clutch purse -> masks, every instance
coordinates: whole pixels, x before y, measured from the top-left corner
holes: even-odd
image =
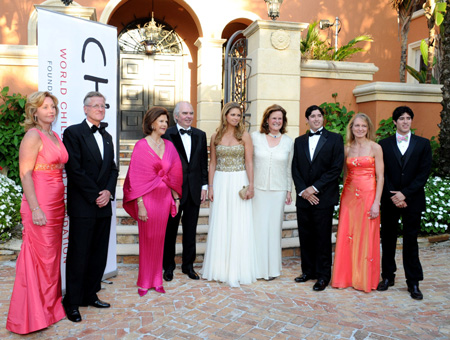
[[[244,187],[240,190],[239,191],[239,195],[241,199],[245,200],[246,198],[247,191],[249,187],[248,185],[246,186],[242,186]]]

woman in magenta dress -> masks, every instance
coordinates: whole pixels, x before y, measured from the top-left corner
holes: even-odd
[[[377,288],[380,274],[380,225],[379,208],[384,180],[384,167],[382,149],[374,140],[374,129],[369,117],[362,113],[358,113],[351,120],[347,128],[347,142],[345,150],[346,161],[344,169],[344,186],[341,201],[332,280],[332,286],[336,288],[343,288],[350,287],[367,292]]]
[[[20,176],[24,192],[21,208],[21,212],[23,227],[23,240],[16,266],[16,276],[7,321],[6,328],[14,333],[25,334],[45,328],[65,317],[65,313],[62,305],[60,265],[62,241],[62,228],[65,214],[64,195],[64,185],[62,179],[62,171],[68,159],[67,151],[57,134],[52,131],[52,124],[56,118],[58,113],[56,97],[47,92],[36,92],[28,96],[25,109],[26,117],[24,125],[26,133],[21,143],[19,151],[19,160]]]
[[[148,290],[154,288],[157,292],[165,293],[162,283],[162,265],[165,233],[169,214],[175,216],[178,210],[180,200],[183,174],[181,162],[174,146],[171,142],[160,138],[168,128],[169,115],[166,109],[161,107],[153,107],[145,114],[143,122],[143,130],[146,137],[137,142],[132,153],[130,164],[124,185],[124,208],[132,217],[138,221],[139,235],[139,270],[137,283],[139,296],[147,294]]]

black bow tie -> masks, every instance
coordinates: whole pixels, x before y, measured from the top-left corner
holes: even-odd
[[[185,129],[180,129],[180,131],[181,135],[188,134],[190,137],[192,134],[192,129],[187,130]]]
[[[92,125],[91,128],[92,133],[95,133],[97,130],[102,136],[105,132],[105,129],[108,125],[108,123],[102,122],[100,123],[100,127],[95,126],[97,125]]]
[[[311,137],[315,135],[319,135],[320,136],[322,131],[320,130],[321,131],[311,132],[310,130],[309,135],[309,137]]]

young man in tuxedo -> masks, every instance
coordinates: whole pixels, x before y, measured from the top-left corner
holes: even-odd
[[[87,118],[79,124],[73,125],[64,130],[63,141],[69,155],[69,160],[65,167],[68,179],[67,190],[67,207],[69,218],[69,240],[66,264],[66,293],[63,303],[68,319],[74,322],[78,322],[82,319],[78,307],[89,305],[98,308],[108,308],[111,304],[101,301],[96,294],[101,288],[101,281],[106,265],[112,213],[111,202],[115,194],[118,171],[114,159],[114,150],[112,137],[105,129],[108,124],[100,122],[105,118],[105,98],[100,92],[89,92],[84,98],[84,111]]]
[[[300,243],[302,275],[295,278],[295,282],[305,282],[311,279],[318,279],[312,288],[316,291],[321,291],[325,289],[331,278],[332,252],[332,244],[331,240],[333,211],[339,199],[339,177],[343,168],[344,154],[343,140],[340,135],[329,131],[324,128],[324,110],[314,104],[306,110],[305,116],[311,131],[295,139],[292,173],[294,182],[298,196],[296,202],[298,227]]]
[[[174,217],[169,216],[166,232],[164,248],[163,265],[164,272],[163,277],[165,281],[171,281],[173,278],[173,272],[176,266],[174,259],[175,254],[176,241],[180,218],[182,222],[183,232],[182,246],[183,244],[182,263],[182,273],[187,274],[190,279],[198,280],[199,276],[195,271],[193,267],[196,256],[196,232],[200,206],[205,200],[208,187],[207,152],[206,134],[202,131],[191,126],[194,118],[194,112],[192,106],[189,102],[183,101],[176,104],[174,111],[174,117],[177,123],[176,126],[170,127],[162,137],[172,142],[175,146],[180,157],[183,169],[183,174],[182,197],[178,214]]]
[[[384,177],[384,185],[381,203],[382,274],[382,280],[379,284],[377,290],[384,291],[394,285],[396,268],[395,258],[399,221],[401,217],[403,226],[403,262],[408,290],[413,299],[422,300],[423,296],[419,288],[419,281],[423,280],[423,273],[419,257],[417,238],[420,228],[421,216],[426,206],[424,188],[430,173],[432,158],[432,154],[429,140],[415,135],[411,133],[411,126],[414,115],[413,111],[407,106],[400,106],[395,109],[392,116],[396,129],[396,134],[379,142],[382,148],[385,168]]]

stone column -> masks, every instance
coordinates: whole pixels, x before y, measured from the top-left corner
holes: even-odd
[[[225,39],[199,38],[195,43],[198,48],[197,88],[197,127],[205,131],[209,138],[218,126],[220,120],[222,93],[222,74],[223,54],[222,49]]]
[[[248,40],[248,58],[251,58],[251,72],[248,87],[248,97],[251,102],[248,112],[252,115],[250,120],[253,131],[260,125],[264,109],[273,104],[278,104],[285,108],[288,114],[288,135],[294,138],[299,135],[300,83],[300,67],[301,63],[300,42],[300,33],[309,25],[304,23],[285,22],[258,20],[250,25],[243,33]]]

